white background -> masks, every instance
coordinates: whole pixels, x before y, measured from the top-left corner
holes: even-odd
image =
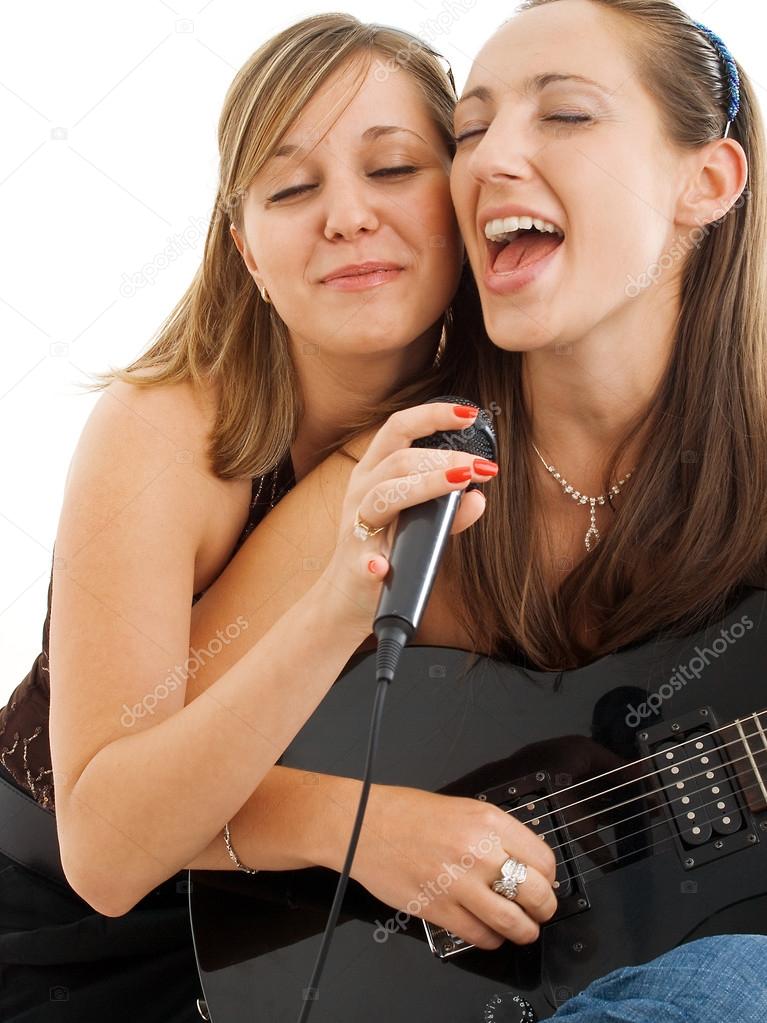
[[[159,325],[184,292],[200,260],[217,181],[216,125],[224,95],[236,71],[268,36],[307,15],[340,8],[366,21],[380,21],[416,32],[450,60],[460,92],[475,53],[515,6],[490,0],[349,0],[339,8],[284,0],[277,4],[223,0],[58,3],[5,5],[0,26],[0,118],[3,144],[0,156],[0,335],[4,352],[0,377],[0,433],[3,439],[0,500],[0,707],[28,670],[40,647],[52,551],[68,466],[86,418],[98,397],[78,390],[87,372],[126,364],[146,348]],[[757,86],[763,109],[767,113],[767,61],[763,47],[766,18],[763,0],[683,0],[681,7],[722,36]],[[126,295],[125,280],[153,271],[154,282]]]

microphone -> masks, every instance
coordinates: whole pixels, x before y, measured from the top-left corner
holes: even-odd
[[[384,580],[374,622],[374,631],[378,639],[377,660],[377,680],[392,682],[401,651],[417,630],[432,589],[459,504],[465,490],[458,490],[405,509],[399,514],[389,557],[390,568]],[[413,441],[412,447],[461,451],[493,461],[497,459],[497,443],[490,416],[480,408],[475,422],[464,429],[441,431]],[[427,402],[447,402],[479,408],[474,402],[453,395],[431,399]]]

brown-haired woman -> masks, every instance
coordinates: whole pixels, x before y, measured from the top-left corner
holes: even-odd
[[[346,538],[322,570],[303,569],[312,586],[268,631],[260,628],[258,608],[250,607],[189,657],[191,605],[215,579],[264,513],[350,431],[396,413],[377,435],[379,460],[356,478],[352,496],[359,505],[379,483],[406,478],[419,455],[409,447],[415,437],[468,424],[449,403],[419,404],[429,395],[449,393],[445,382],[473,345],[470,277],[450,197],[452,85],[435,54],[407,34],[331,14],[308,19],[270,39],[239,71],[227,95],[219,122],[220,182],[201,268],[151,348],[127,369],[108,374],[71,463],[56,540],[42,652],[0,716],[0,965],[0,1014],[4,1022],[102,1019],[180,1023],[198,1018],[195,999],[199,995],[183,872],[236,815],[368,634],[383,564]],[[407,505],[487,479],[467,454],[455,452],[410,488]],[[247,631],[250,649],[198,699],[191,700],[195,661],[220,658]],[[454,529],[465,528],[483,513],[484,501],[476,491],[463,498]]]
[[[766,221],[764,127],[752,85],[739,67],[739,111],[731,117],[733,93],[721,55],[701,28],[669,0],[530,0],[481,49],[456,113],[452,192],[493,346],[463,365],[452,387],[498,409],[499,473],[484,516],[452,542],[433,598],[439,607],[414,642],[478,650],[528,667],[564,672],[662,632],[688,634],[719,618],[746,584],[764,585],[767,541]],[[597,983],[555,1015],[578,1023],[609,1019],[762,1020],[767,1013],[766,936],[724,935],[684,945],[644,968],[630,968]],[[339,522],[349,523],[343,490],[356,471],[346,454],[365,458],[365,437],[333,455],[295,489],[244,547],[196,609],[192,639],[201,643],[217,624],[287,586],[286,603],[298,598],[306,581],[280,562],[289,541],[304,558],[329,556]],[[412,789],[374,784],[351,875],[391,906],[406,906],[424,877],[434,877],[499,822],[495,807],[478,805],[473,823],[460,810],[463,800]],[[275,766],[236,817],[242,859],[251,866],[278,869],[314,863],[340,870],[360,782],[323,774],[305,786],[302,772]],[[473,868],[431,902],[423,915],[483,947],[536,939],[543,894],[530,890],[501,912],[487,890],[499,866],[494,858]],[[524,281],[499,235],[516,227],[492,222],[523,211],[551,224],[565,240],[541,249],[542,265]],[[226,851],[219,840],[196,863],[226,869]],[[594,504],[595,538],[589,502],[629,476],[617,495]],[[522,834],[505,850],[524,859]],[[220,670],[213,665],[195,684],[203,688]],[[588,497],[575,503],[563,483]],[[377,526],[373,507],[362,516]],[[252,581],[269,577],[268,590]]]

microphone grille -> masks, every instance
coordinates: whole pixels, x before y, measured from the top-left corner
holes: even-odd
[[[460,397],[449,395],[431,399],[426,403],[437,402],[446,402],[478,408],[480,413],[471,425],[461,429],[438,431],[426,437],[415,440],[411,446],[421,448],[456,450],[494,461],[497,459],[497,443],[490,415],[473,401]]]

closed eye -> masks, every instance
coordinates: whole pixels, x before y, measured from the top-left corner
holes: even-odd
[[[417,167],[406,165],[398,166],[380,169],[380,170],[372,172],[370,176],[374,177],[378,176],[383,177],[412,174],[417,171]]]
[[[296,186],[292,188],[281,191],[268,198],[268,202],[273,203],[281,201],[283,199],[298,195],[310,190],[317,186],[309,185],[303,186]]]
[[[417,172],[418,168],[410,165],[399,166],[384,168],[371,172],[370,177],[389,177],[409,175]],[[309,191],[317,187],[316,185],[304,185],[290,188],[277,193],[268,199],[269,202],[274,203]]]
[[[555,121],[561,121],[569,123],[584,123],[593,119],[588,115],[568,115],[562,114],[560,115],[552,115],[544,120]]]
[[[593,120],[589,115],[574,115],[560,114],[558,115],[552,115],[543,119],[546,121],[556,121],[568,123],[585,123]],[[484,128],[480,128],[467,131],[454,137],[456,145],[474,136],[484,133],[488,129]]]
[[[485,132],[488,129],[474,129],[460,134],[454,137],[454,141],[459,144],[469,138]]]

